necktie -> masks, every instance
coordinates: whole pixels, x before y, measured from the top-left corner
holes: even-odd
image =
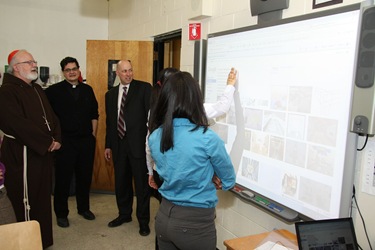
[[[123,87],[124,90],[123,93],[121,101],[120,110],[118,120],[118,124],[117,128],[118,130],[118,134],[121,139],[124,137],[126,129],[125,128],[124,112],[124,108],[127,92],[126,94],[127,87]]]

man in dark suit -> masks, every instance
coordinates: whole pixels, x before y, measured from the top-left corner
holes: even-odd
[[[134,179],[136,198],[137,202],[136,213],[140,228],[139,233],[143,236],[149,235],[150,231],[149,225],[150,215],[150,192],[148,184],[145,149],[145,140],[147,132],[147,123],[151,90],[151,86],[149,83],[136,80],[133,79],[133,69],[130,60],[122,60],[117,63],[116,73],[120,80],[120,84],[107,92],[105,96],[106,112],[106,134],[105,157],[108,162],[113,155],[113,159],[115,174],[115,189],[117,205],[119,210],[119,216],[108,224],[109,227],[116,227],[132,220],[133,189],[132,180]]]

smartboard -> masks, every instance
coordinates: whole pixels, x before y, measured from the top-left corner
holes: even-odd
[[[360,13],[360,4],[356,4],[335,9],[269,23],[219,33],[209,34],[207,41],[206,68],[206,76],[204,84],[205,102],[216,102],[218,97],[223,92],[229,69],[234,66],[238,71],[237,89],[230,111],[225,115],[218,118],[212,127],[224,141],[237,173],[235,192],[273,212],[278,213],[287,220],[297,220],[299,215],[313,219],[335,218],[348,216],[350,207],[355,162],[356,144],[356,135],[349,132],[349,123]]]

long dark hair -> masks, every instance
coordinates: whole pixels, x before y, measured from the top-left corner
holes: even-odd
[[[162,86],[159,97],[156,103],[154,111],[151,115],[150,122],[150,132],[152,132],[162,125],[163,129],[160,145],[161,151],[163,153],[173,147],[173,118],[187,118],[191,122],[196,125],[191,131],[197,130],[200,127],[204,127],[204,133],[208,127],[208,121],[204,110],[202,94],[198,84],[191,75],[189,72],[178,72],[169,76],[168,78]]]
[[[150,107],[150,112],[151,114],[153,110],[157,100],[158,100],[159,94],[162,86],[165,82],[169,76],[179,71],[178,69],[169,67],[170,68],[165,68],[159,72],[157,82],[153,84],[152,95],[151,94]]]

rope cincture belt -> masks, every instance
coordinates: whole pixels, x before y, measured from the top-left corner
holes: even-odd
[[[25,219],[26,221],[30,221],[30,210],[31,208],[29,204],[28,193],[27,173],[27,148],[25,144],[23,147],[23,194],[23,199],[25,214]],[[15,137],[4,133],[5,136],[12,139],[16,139]]]

